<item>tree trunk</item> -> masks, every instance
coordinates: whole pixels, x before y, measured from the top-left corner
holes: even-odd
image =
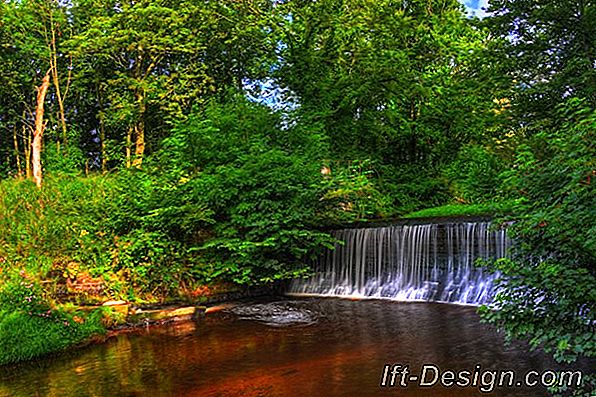
[[[37,90],[37,103],[35,121],[35,128],[32,146],[32,160],[33,178],[38,188],[41,188],[42,184],[42,174],[41,155],[43,135],[45,127],[44,118],[44,105],[45,99],[50,83],[50,71],[48,71],[44,77],[41,85]]]
[[[25,157],[25,164],[26,172],[25,174],[27,179],[32,178],[31,161],[31,149],[32,145],[31,138],[31,133],[27,130],[27,126],[23,124],[22,134],[23,132],[23,142]]]
[[[20,154],[18,142],[17,129],[16,122],[13,128],[13,140],[15,153],[15,157],[17,169],[17,176],[20,178],[22,175],[21,163],[20,158]]]
[[[144,126],[142,120],[134,127],[136,139],[135,144],[135,157],[131,166],[135,167],[140,168],[142,164],[143,157],[145,146]]]
[[[64,145],[65,149],[66,149],[68,142],[67,132],[67,128],[63,98],[60,91],[60,87],[57,73],[54,73],[54,85],[56,92],[56,97],[59,107],[59,118],[62,131],[62,141]]]
[[[64,98],[61,91],[59,80],[57,60],[56,33],[55,27],[52,18],[50,21],[51,33],[52,35],[50,45],[51,54],[50,63],[52,74],[52,78],[55,90],[56,97],[59,107],[59,118],[62,131],[62,141],[66,150],[67,146],[67,128],[64,104]],[[68,83],[67,85],[67,91],[68,89]]]
[[[97,93],[100,111],[99,112],[99,130],[100,148],[101,166],[101,170],[104,175],[107,171],[107,162],[106,143],[105,126],[104,119],[103,98],[101,90],[98,84],[97,89]]]
[[[126,168],[130,168],[131,166],[131,154],[132,138],[133,128],[131,125],[128,129],[126,137]]]
[[[135,131],[135,157],[132,166],[139,168],[142,164],[143,157],[145,149],[145,130],[144,126],[145,104],[144,94],[140,91],[137,95],[137,100],[139,107],[139,119],[134,127]]]

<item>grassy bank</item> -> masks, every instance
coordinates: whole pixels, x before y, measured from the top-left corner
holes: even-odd
[[[71,346],[77,345],[105,332],[111,316],[108,308],[82,312],[74,309],[82,304],[97,304],[109,300],[125,300],[139,303],[162,302],[167,299],[178,299],[180,294],[193,292],[193,288],[205,282],[199,269],[178,251],[176,241],[153,229],[141,227],[135,200],[122,201],[122,193],[126,187],[121,180],[113,176],[99,176],[89,177],[64,176],[47,178],[43,189],[37,189],[29,180],[0,180],[0,365],[14,363],[61,351]]]
[[[107,309],[103,309],[86,312],[77,311],[74,305],[69,305],[58,307],[53,299],[49,297],[38,281],[23,269],[19,273],[3,271],[3,283],[0,289],[0,365],[14,363],[61,351],[70,346],[80,344],[93,336],[103,334],[105,330],[105,319],[109,314]]]
[[[447,217],[451,217],[468,216],[472,217],[477,216],[493,216],[505,213],[509,213],[512,207],[512,203],[504,202],[499,203],[479,204],[452,204],[424,209],[406,214],[403,218],[424,218]]]
[[[71,316],[53,310],[46,318],[38,314],[30,314],[17,311],[0,311],[0,365],[15,363],[62,351],[72,346],[85,342],[91,337],[104,334],[105,330],[101,322],[101,313],[97,312],[91,315]]]

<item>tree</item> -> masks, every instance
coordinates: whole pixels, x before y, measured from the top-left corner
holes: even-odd
[[[125,2],[80,0],[76,2],[73,11],[80,32],[71,42],[73,55],[89,66],[95,64],[110,65],[114,68],[95,82],[94,90],[101,105],[100,126],[125,129],[125,166],[140,166],[150,139],[155,144],[166,135],[173,122],[185,118],[193,106],[230,85],[239,86],[244,78],[251,73],[251,65],[266,46],[266,34],[260,12],[270,4],[264,1],[235,3],[231,5],[192,0],[182,1],[129,1]],[[92,66],[83,72],[89,75],[96,74]]]
[[[370,159],[376,166],[376,171],[394,186],[394,197],[418,196],[421,201],[438,203],[446,197],[440,193],[446,190],[437,177],[444,165],[452,160],[464,144],[487,141],[495,131],[497,117],[495,99],[500,98],[508,83],[480,60],[487,46],[488,33],[464,17],[461,5],[456,1],[411,1],[400,3],[384,1],[329,0],[318,2],[289,2],[283,10],[288,16],[281,32],[279,82],[298,96],[301,107],[301,122],[322,122],[331,142],[332,158],[346,162]]]
[[[508,337],[529,340],[532,347],[540,347],[549,352],[560,362],[573,362],[582,357],[596,358],[596,335],[594,331],[596,320],[596,262],[596,191],[594,184],[596,177],[596,113],[585,100],[570,99],[566,105],[559,108],[557,125],[536,134],[518,149],[518,157],[505,182],[511,191],[511,197],[518,197],[513,215],[504,220],[511,222],[508,231],[515,242],[512,258],[498,261],[494,267],[504,275],[495,303],[483,311],[484,318],[502,328]],[[586,374],[583,391],[577,391],[577,395],[592,395],[587,391],[596,386],[595,374]]]
[[[56,106],[49,107],[51,111],[56,109],[62,132],[61,136],[55,135],[57,145],[67,142],[66,131],[65,97],[69,87],[67,82],[65,91],[61,90],[61,78],[64,65],[59,39],[65,32],[60,28],[66,26],[66,19],[63,7],[58,2],[51,0],[30,0],[26,1],[11,1],[2,3],[1,23],[5,30],[4,35],[9,35],[10,39],[5,41],[1,48],[6,72],[6,84],[2,89],[11,99],[5,105],[5,119],[0,122],[13,131],[14,157],[18,175],[22,173],[20,150],[24,150],[27,176],[33,176],[37,185],[41,187],[42,173],[41,154],[46,123],[43,116],[47,114],[46,94],[52,82],[54,89],[51,97],[56,100]],[[20,145],[18,131],[22,140]]]
[[[45,99],[50,83],[50,71],[48,71],[44,77],[41,84],[37,89],[37,105],[35,115],[35,127],[32,145],[32,166],[33,178],[39,189],[42,185],[42,166],[41,161],[42,141],[45,128],[44,115]]]
[[[586,98],[591,107],[596,106],[596,51],[593,41],[596,34],[596,4],[590,0],[575,1],[571,0],[558,1],[540,0],[491,0],[489,10],[493,15],[484,22],[495,36],[503,39],[508,45],[492,48],[501,59],[501,63],[518,85],[517,95],[513,98],[515,112],[519,112],[519,116],[516,120],[526,126],[536,123],[543,123],[556,118],[553,112],[566,98],[573,97]]]
[[[201,111],[193,113],[189,119],[176,127],[173,135],[164,141],[160,167],[170,181],[156,198],[155,203],[167,203],[167,208],[156,212],[153,218],[195,246],[191,250],[201,252],[218,275],[242,284],[260,284],[304,274],[310,262],[320,250],[331,243],[330,235],[317,229],[319,222],[318,214],[326,188],[325,178],[321,174],[321,159],[325,146],[317,130],[298,126],[282,130],[279,116],[264,106],[249,102],[240,95],[233,95],[222,103],[212,101]],[[206,211],[200,211],[201,206],[212,211],[212,225],[201,234],[212,236],[205,241],[197,241],[196,221],[192,218]]]
[[[500,65],[517,83],[511,98],[508,128],[519,137],[515,165],[505,173],[504,188],[517,203],[509,220],[513,222],[510,232],[516,242],[511,259],[501,261],[494,266],[506,276],[501,291],[491,310],[485,309],[484,318],[496,324],[507,333],[508,337],[529,339],[533,347],[541,346],[559,361],[572,362],[582,357],[596,357],[596,342],[594,330],[596,299],[593,286],[596,281],[596,242],[593,237],[596,231],[595,218],[596,199],[593,181],[596,170],[594,145],[596,72],[593,67],[596,61],[593,38],[596,33],[596,7],[593,1],[516,1],[496,0],[490,2],[491,17],[484,21],[494,35],[501,38],[499,47],[493,48],[494,54],[501,57]],[[587,391],[596,387],[596,381],[592,373],[585,381],[585,389],[576,391],[576,395],[592,395]]]

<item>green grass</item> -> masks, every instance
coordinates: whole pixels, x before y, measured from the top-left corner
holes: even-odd
[[[98,334],[102,334],[106,331],[101,324],[101,312],[97,312],[87,316],[84,323],[80,324],[67,317],[61,318],[46,318],[38,316],[32,316],[19,311],[9,312],[0,310],[0,365],[15,363],[21,361],[28,360],[48,354],[62,351],[71,346],[79,344]]]
[[[507,202],[500,202],[502,203],[478,204],[452,204],[415,211],[404,216],[404,218],[421,218],[444,217],[467,216],[492,216],[498,214],[498,213],[509,212],[512,204]]]

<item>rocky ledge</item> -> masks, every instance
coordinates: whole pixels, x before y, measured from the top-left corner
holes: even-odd
[[[129,303],[124,301],[107,301],[101,306],[110,308],[113,314],[111,323],[108,328],[116,329],[131,328],[150,325],[163,324],[171,322],[188,321],[197,321],[204,316],[207,309],[206,306],[189,306],[183,307],[177,306],[146,310],[136,307]]]

